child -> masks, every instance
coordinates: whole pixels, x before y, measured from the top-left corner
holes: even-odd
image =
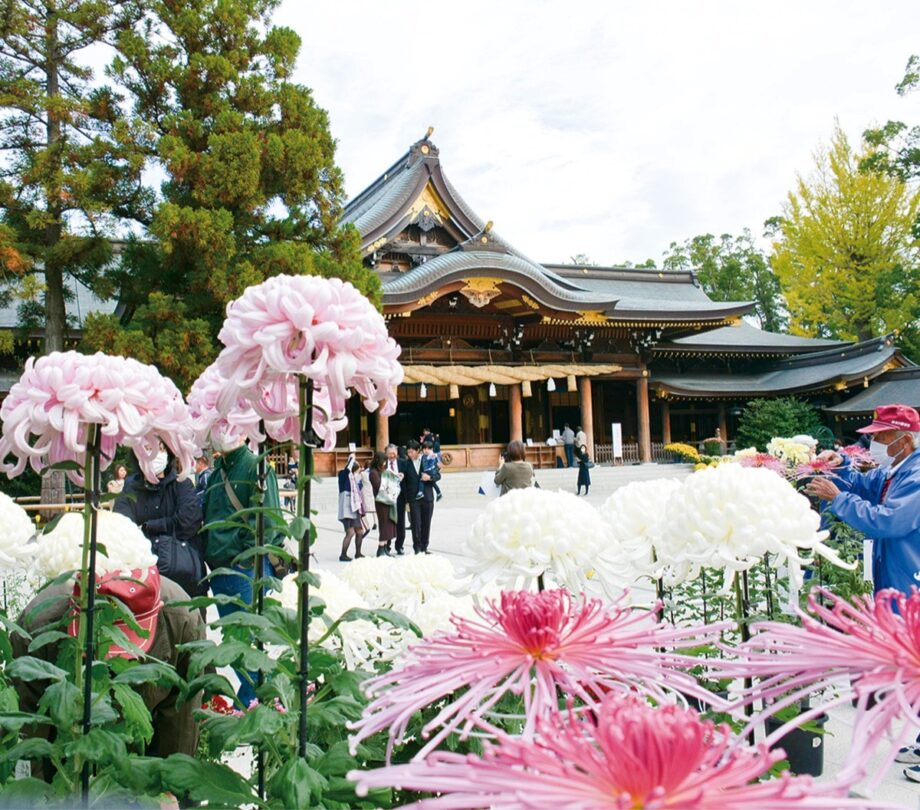
[[[438,460],[433,449],[433,443],[430,441],[426,441],[423,446],[420,464],[420,468],[419,487],[415,499],[421,501],[424,497],[424,488],[426,481],[422,480],[421,476],[427,473],[432,478],[434,478],[438,468]],[[438,498],[440,499],[440,492],[438,492]]]

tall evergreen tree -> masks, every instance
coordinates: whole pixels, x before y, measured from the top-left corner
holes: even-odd
[[[800,177],[795,191],[790,193],[778,225],[772,262],[788,302],[792,330],[798,334],[861,341],[896,330],[903,332],[901,342],[911,347],[916,342],[916,326],[920,309],[920,259],[913,227],[918,211],[918,196],[898,178],[859,170],[860,155],[853,152],[844,133],[837,127],[829,149],[817,152],[815,172],[809,177]]]
[[[120,99],[111,88],[93,84],[93,74],[86,61],[88,47],[111,41],[134,23],[139,16],[134,2],[117,3],[106,0],[0,0],[0,152],[4,157],[0,174],[0,271],[7,301],[24,285],[28,296],[39,292],[45,308],[45,351],[62,350],[67,326],[67,279],[74,278],[95,289],[112,252],[110,240],[122,218],[142,217],[149,201],[139,181],[144,159],[138,147],[141,134],[121,112]],[[31,273],[41,274],[37,280],[25,281]]]
[[[291,80],[301,41],[296,32],[270,23],[279,0],[153,0],[144,19],[130,31],[121,32],[112,73],[129,90],[134,102],[134,114],[154,129],[148,155],[165,176],[158,203],[149,224],[149,238],[132,243],[113,279],[122,290],[127,316],[118,324],[111,318],[96,318],[86,331],[89,345],[101,345],[121,328],[126,349],[149,353],[181,385],[188,385],[217,352],[216,338],[227,303],[252,285],[278,273],[336,276],[352,282],[374,300],[379,298],[379,279],[360,262],[358,237],[353,228],[338,226],[344,199],[342,175],[335,163],[335,146],[326,112],[317,106],[309,89]],[[166,347],[189,347],[176,366],[161,357]],[[171,305],[185,315],[171,321],[151,315]],[[150,303],[149,290],[158,290],[166,297]]]

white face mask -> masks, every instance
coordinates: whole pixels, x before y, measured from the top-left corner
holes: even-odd
[[[153,460],[152,467],[154,474],[159,475],[163,473],[166,469],[168,461],[168,456],[166,451],[160,451]]]
[[[868,451],[873,461],[882,469],[888,469],[892,464],[894,459],[888,455],[889,445],[877,441],[872,439]]]

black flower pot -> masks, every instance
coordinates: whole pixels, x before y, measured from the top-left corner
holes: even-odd
[[[784,750],[792,772],[799,775],[806,775],[819,776],[823,773],[824,757],[824,734],[796,728],[789,731],[772,746],[773,749],[780,748]],[[780,728],[784,723],[775,717],[771,717],[766,720],[766,734],[770,735]],[[828,718],[827,714],[822,714],[810,722],[823,730]]]

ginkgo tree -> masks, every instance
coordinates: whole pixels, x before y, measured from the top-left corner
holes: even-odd
[[[915,323],[920,313],[920,256],[913,228],[918,212],[918,194],[897,177],[859,170],[861,155],[855,151],[838,125],[828,148],[816,150],[814,171],[808,176],[799,176],[794,190],[789,194],[774,235],[772,265],[782,287],[790,317],[790,330],[796,334],[851,340],[865,340],[894,331],[902,332],[899,342],[908,348],[914,342]]]

